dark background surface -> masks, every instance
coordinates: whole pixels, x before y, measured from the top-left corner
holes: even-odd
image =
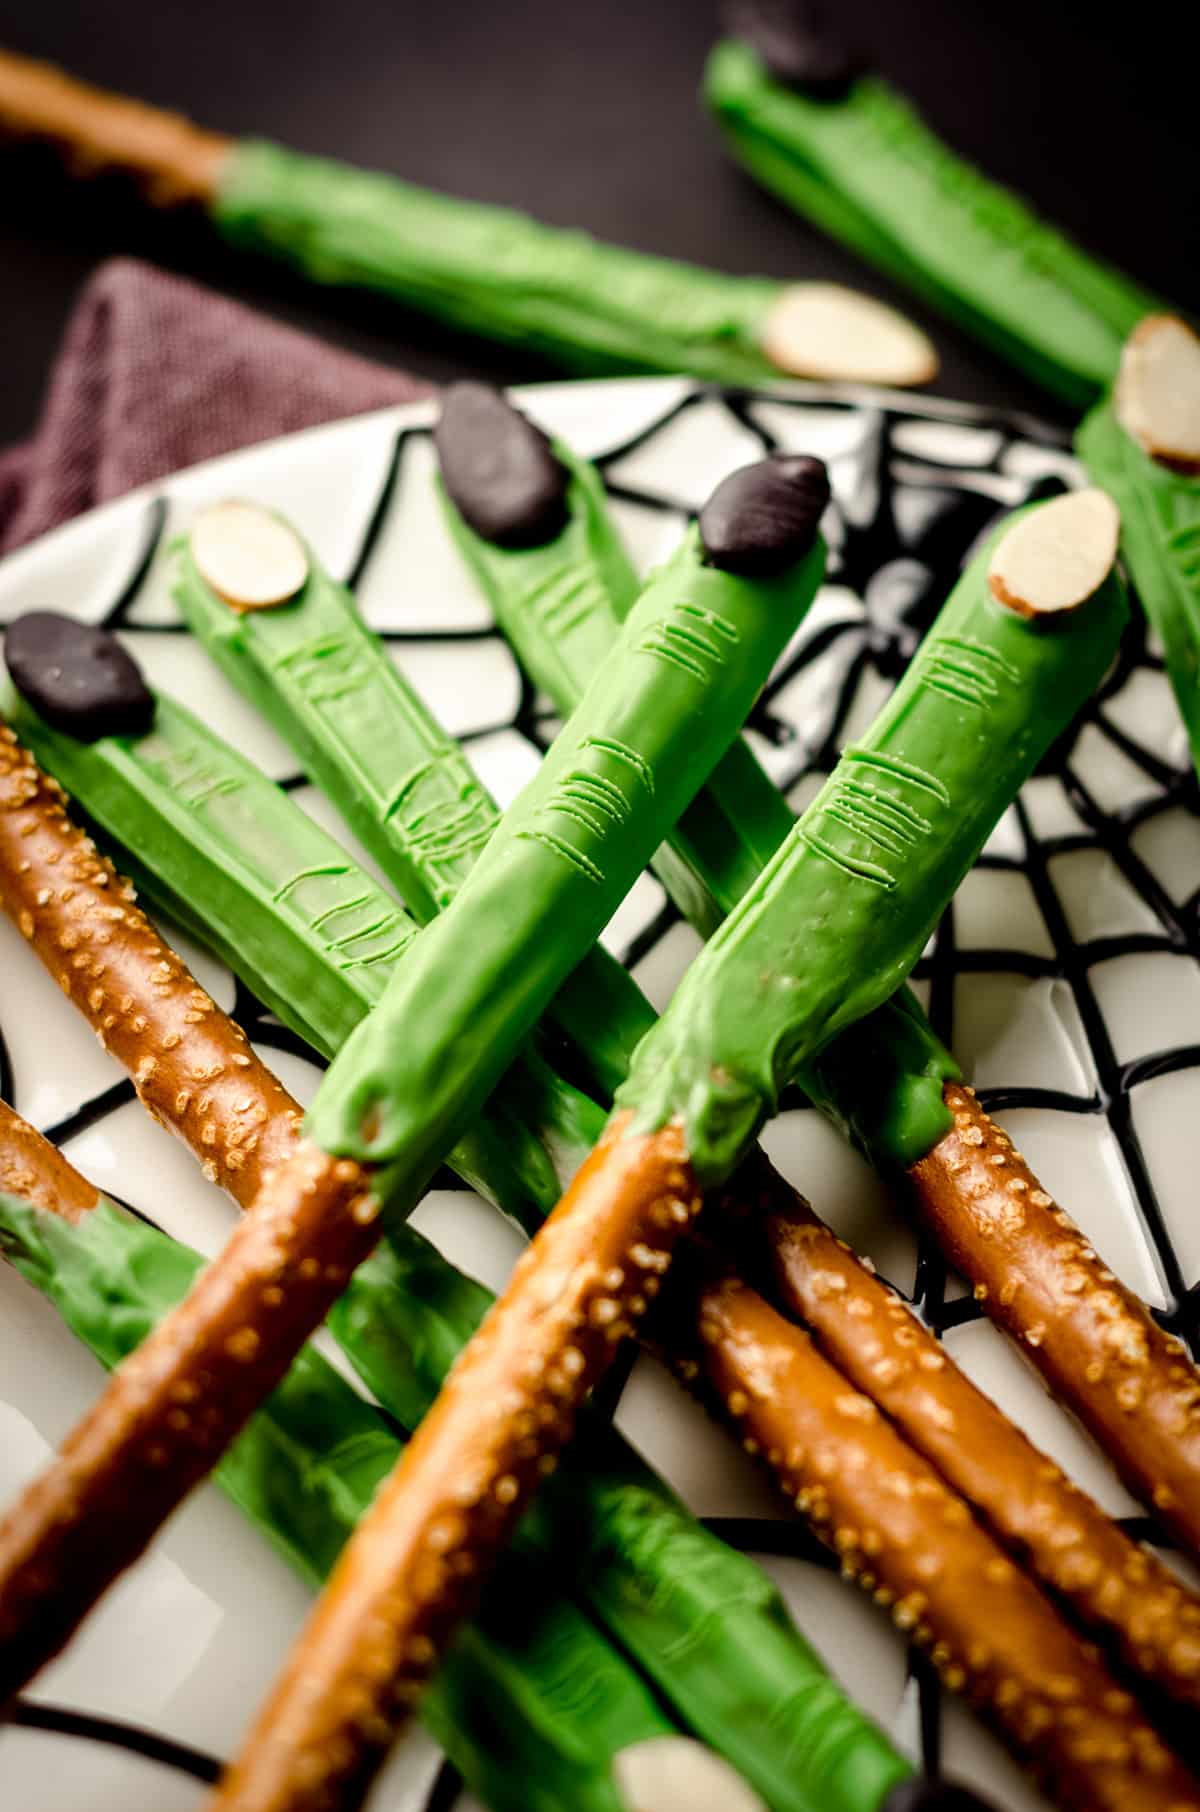
[[[761,194],[729,164],[695,97],[716,10],[709,0],[509,0],[341,0],[325,7],[291,0],[121,0],[106,5],[0,0],[0,44],[60,62],[81,76],[174,108],[229,134],[258,133],[474,197],[505,203],[653,251],[779,277],[830,276],[904,300],[854,259]],[[964,4],[962,0],[841,0],[836,15],[953,146],[1032,198],[1051,219],[1179,304],[1200,310],[1200,157],[1195,50],[1181,35],[1190,7],[1151,0],[1120,8],[1041,0]],[[116,181],[70,185],[45,151],[0,147],[0,292],[3,315],[0,445],[30,429],[60,332],[82,281],[107,254],[132,253],[194,277],[367,354],[439,379],[472,373],[512,382],[549,374],[534,357],[469,340],[377,299],[306,288],[297,277],[223,249],[200,220],[155,216]],[[904,303],[933,330],[944,359],[938,391],[972,400],[1053,409],[1028,385],[919,307]]]

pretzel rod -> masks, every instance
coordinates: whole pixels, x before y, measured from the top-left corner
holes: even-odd
[[[110,168],[130,173],[155,205],[200,201],[219,232],[240,248],[284,258],[316,282],[371,288],[480,334],[534,347],[578,370],[685,370],[726,383],[750,382],[785,373],[903,384],[924,384],[937,374],[937,354],[926,336],[908,320],[873,298],[831,283],[783,283],[760,277],[738,277],[605,244],[583,233],[549,227],[517,212],[437,194],[393,178],[293,152],[265,141],[234,141],[197,128],[178,116],[88,86],[45,64],[0,52],[0,131],[56,143],[79,174]]]
[[[69,997],[86,1016],[107,1050],[128,1070],[148,1111],[205,1154],[206,1173],[245,1206],[254,1198],[266,1174],[294,1147],[298,1122],[290,1098],[249,1047],[242,1031],[223,1016],[133,902],[132,891],[66,814],[60,785],[39,772],[9,727],[0,724],[0,903]],[[189,1054],[186,1066],[174,1055],[186,1043]]]
[[[44,1139],[5,1103],[0,1099],[0,1191],[34,1200],[73,1224],[98,1203],[99,1194],[54,1146]]]
[[[1156,314],[1139,323],[1126,343],[1120,374],[1111,394],[1086,417],[1076,433],[1076,451],[1092,477],[1110,491],[1122,509],[1122,552],[1145,612],[1162,642],[1168,673],[1188,736],[1194,765],[1200,773],[1200,577],[1195,554],[1200,527],[1200,338],[1183,320]]]
[[[679,1734],[635,1671],[547,1576],[547,1553],[527,1530],[434,1679],[421,1716],[474,1791],[498,1812],[527,1812],[530,1780],[584,1812],[625,1812],[651,1764],[670,1767],[682,1812],[703,1806],[763,1811],[729,1768],[701,1745]],[[6,1108],[0,1115],[0,1163],[19,1157],[34,1206],[0,1192],[0,1235],[5,1259],[52,1301],[68,1327],[108,1366],[121,1362],[189,1287],[204,1261],[157,1228],[106,1201],[33,1129]],[[319,1586],[380,1481],[397,1461],[403,1445],[378,1411],[366,1402],[308,1345],[216,1469],[215,1481],[309,1585]],[[873,1809],[889,1783],[909,1773],[898,1756],[883,1762],[872,1794],[870,1729],[859,1719],[860,1796],[847,1805]],[[60,1206],[65,1181],[76,1200],[90,1196],[97,1207],[79,1220]],[[846,1707],[840,1729],[846,1734],[854,1715]],[[829,1681],[829,1710],[840,1696]]]
[[[972,1507],[1000,1543],[1069,1609],[1084,1629],[1114,1645],[1125,1664],[1181,1703],[1200,1708],[1200,1599],[1149,1549],[1133,1541],[1050,1461],[959,1368],[906,1304],[867,1269],[764,1160],[757,1166],[761,1192],[754,1198],[747,1184],[737,1194],[737,1245],[739,1255],[755,1250],[781,1304],[811,1328],[826,1356],[857,1389],[872,1400],[904,1437]],[[966,1148],[959,1141],[958,1150],[924,1162],[944,1172]],[[971,1177],[977,1184],[992,1153],[970,1146],[981,1158]],[[1002,1253],[994,1266],[1000,1276],[1016,1275]],[[958,1223],[958,1183],[952,1191],[952,1220]]]
[[[818,58],[836,57],[838,49],[816,35],[797,0],[743,0],[729,11],[732,36],[715,46],[705,70],[705,95],[735,159],[784,202],[917,293],[1059,397],[1078,407],[1090,403],[1113,380],[1123,338],[1156,303],[1148,291],[1086,253],[940,142],[903,96],[881,79],[845,62],[836,88],[814,82]]]
[[[681,1298],[694,1322],[692,1367],[702,1372],[716,1402],[824,1543],[838,1556],[844,1576],[856,1580],[931,1659],[948,1687],[967,1696],[1036,1773],[1060,1806],[1074,1812],[1187,1812],[1200,1805],[1200,1786],[1172,1756],[1092,1650],[1069,1630],[1042,1595],[972,1518],[967,1506],[842,1374],[818,1353],[811,1339],[733,1276],[712,1271],[698,1295]]]
[[[250,1213],[190,1296],[119,1373],[55,1466],[33,1484],[0,1533],[0,1612],[7,1653],[0,1693],[10,1694],[62,1643],[105,1585],[138,1553],[164,1515],[202,1475],[317,1322],[378,1237],[380,1209],[407,1213],[520,1044],[743,718],[824,567],[814,512],[801,507],[773,539],[770,576],[750,581],[722,569],[694,531],[628,619],[628,634],[497,834],[503,857],[411,944],[379,1004],[345,1045],[318,1094],[334,1096],[333,1120],[350,1105],[351,1131],[305,1141],[267,1176]],[[87,666],[86,642],[65,659],[44,619],[17,639],[24,687],[72,722],[79,694],[62,682],[77,657]],[[204,1441],[167,1438],[178,1385],[197,1390],[189,1363],[218,1381],[217,1401],[206,1408]],[[88,673],[92,688],[136,705],[136,728],[145,726],[145,690],[104,649]],[[104,1520],[117,1518],[129,1469],[143,1467],[156,1462],[154,1483],[107,1543]],[[339,1144],[362,1136],[396,1146],[380,1173],[332,1155]],[[91,1504],[88,1548],[62,1521],[65,1505]],[[790,485],[786,463],[763,462],[758,483],[771,494]],[[24,802],[38,794],[37,774],[25,769]],[[18,828],[38,832],[39,814],[27,811]],[[753,494],[740,505],[752,515],[761,498]],[[458,911],[470,894],[469,924]]]
[[[513,1518],[534,1486],[538,1456],[553,1460],[568,1411],[598,1377],[603,1342],[554,1320],[550,1305],[577,1306],[623,1334],[633,1332],[649,1301],[639,1273],[659,1275],[689,1214],[686,1194],[728,1176],[771,1109],[780,1080],[767,1066],[802,1066],[839,1023],[879,1004],[914,960],[955,884],[1060,721],[1076,709],[1109,662],[1124,616],[1123,595],[1112,574],[1117,528],[1115,510],[1094,493],[1026,512],[971,565],[864,747],[850,752],[760,882],[693,965],[667,1013],[639,1047],[616,1121],[532,1246],[427,1421],[405,1460],[403,1501],[385,1491],[330,1586],[231,1778],[224,1803],[298,1809],[364,1791],[389,1739],[380,1694],[362,1679],[362,1643],[391,1671],[402,1659],[414,1616],[430,1644],[446,1638],[460,1607],[425,1595],[451,1590],[444,1565],[432,1570],[421,1547],[428,1525],[442,1529],[456,1421],[471,1453],[461,1379],[471,1378],[480,1405],[506,1404],[505,1415],[489,1414],[482,1489],[498,1486]],[[397,1130],[390,1127],[389,1066],[383,1043],[357,1033],[337,1060],[310,1119],[324,1145],[378,1161],[395,1157]],[[521,1361],[490,1329],[535,1328],[559,1344],[581,1343],[573,1383],[565,1366],[551,1365],[556,1407],[541,1429],[528,1401]],[[456,1560],[473,1574],[507,1527],[491,1504],[486,1519],[449,1517]],[[865,970],[847,1009],[844,962],[821,968],[841,899],[852,910],[857,963]],[[614,1255],[610,1293],[594,1311],[595,1261],[574,1277],[558,1260],[563,1225],[581,1241],[578,1251]],[[712,506],[701,515],[705,544],[733,552],[737,523]],[[500,835],[455,905],[485,897],[481,878],[504,873]],[[870,812],[869,765],[918,792],[924,816],[904,797],[881,792]],[[337,1687],[315,1706],[305,1684],[323,1646]],[[908,860],[892,874],[873,857],[898,820]],[[649,1153],[663,1177],[673,1165],[675,1206],[646,1189],[642,1161]],[[981,798],[978,749],[994,745],[995,769]],[[419,1689],[420,1668],[406,1662],[403,1703]],[[883,883],[898,894],[890,913],[879,910]],[[743,497],[738,474],[717,497]],[[512,1393],[490,1366],[509,1363]],[[371,1025],[382,1033],[389,1020],[377,1010]],[[529,1461],[501,1471],[520,1449]],[[285,1758],[303,1753],[299,1777]],[[356,1551],[381,1563],[355,1565]],[[452,922],[455,906],[431,930]]]
[[[73,173],[86,177],[110,169],[132,176],[153,205],[209,204],[217,190],[222,170],[235,148],[235,141],[197,127],[183,117],[78,81],[50,64],[0,51],[0,134],[48,141],[66,153]]]
[[[1161,1330],[1142,1302],[1107,1269],[1067,1214],[1043,1190],[1008,1137],[993,1124],[968,1088],[948,1083],[945,1101],[955,1117],[953,1130],[908,1173],[918,1217],[932,1230],[954,1265],[975,1280],[975,1294],[990,1318],[1012,1335],[1055,1393],[1068,1401],[1116,1465],[1132,1492],[1149,1504],[1183,1544],[1200,1553],[1200,1381],[1182,1342]],[[1200,1678],[1200,1638],[1193,1634],[1192,1666]]]

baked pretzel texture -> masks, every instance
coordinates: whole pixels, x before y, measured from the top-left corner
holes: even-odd
[[[611,1126],[534,1242],[518,1260],[512,1282],[461,1355],[444,1389],[349,1543],[242,1751],[214,1798],[224,1812],[263,1812],[356,1805],[458,1623],[472,1607],[485,1569],[509,1538],[517,1520],[572,1432],[576,1410],[648,1305],[672,1249],[701,1209],[677,1127],[641,1136],[618,1120]],[[622,1215],[607,1213],[614,1188],[621,1195]]]
[[[183,116],[114,94],[73,78],[53,65],[0,50],[0,134],[47,141],[62,152],[74,173],[83,177],[114,169],[134,178],[152,204],[162,206],[207,202],[212,197],[233,141],[196,126]]]
[[[0,1190],[34,1202],[74,1224],[99,1203],[100,1196],[49,1141],[45,1139],[6,1103],[0,1100]]]
[[[178,1133],[200,1156],[206,1173],[245,1207],[255,1198],[265,1176],[294,1150],[301,1116],[297,1104],[252,1050],[242,1030],[217,1007],[136,904],[133,890],[68,815],[61,786],[42,772],[8,727],[0,725],[0,904],[66,994],[88,1020],[103,1046],[126,1068],[151,1116]]]
[[[301,1343],[323,1317],[377,1237],[378,1206],[356,1165],[332,1159],[305,1140],[272,1175],[216,1262],[201,1273],[190,1294],[112,1375],[94,1407],[0,1525],[0,1704],[6,1701],[61,1649],[103,1591],[140,1555],[171,1511],[208,1472],[263,1398],[283,1376]]]
[[[759,1160],[752,1190],[748,1173],[739,1194],[738,1257],[770,1278],[765,1292],[814,1333],[824,1353],[845,1377],[889,1418],[904,1437],[973,1508],[1004,1548],[1061,1601],[1082,1627],[1117,1651],[1126,1666],[1181,1703],[1200,1708],[1200,1599],[1152,1551],[1135,1541],[1051,1461],[957,1365],[909,1307],[862,1262],[764,1160]],[[745,1203],[754,1201],[758,1212],[747,1215]]]
[[[714,1408],[738,1429],[747,1450],[760,1457],[783,1491],[838,1557],[843,1574],[871,1593],[912,1643],[926,1650],[947,1686],[969,1698],[1069,1812],[1191,1812],[1200,1805],[1200,1787],[1170,1752],[1091,1647],[1070,1631],[1041,1592],[973,1518],[967,1505],[909,1445],[873,1402],[822,1356],[811,1338],[728,1272],[687,1252],[682,1265],[698,1270],[697,1284],[678,1301],[692,1325],[672,1328],[674,1350],[693,1354],[684,1363],[694,1383],[703,1378]]]
[[[989,1317],[1018,1343],[1058,1399],[1071,1409],[1108,1455],[1133,1494],[1150,1505],[1180,1542],[1200,1554],[1200,1376],[1181,1341],[1160,1329],[1143,1303],[1109,1270],[1068,1214],[1053,1201],[1004,1132],[992,1122],[968,1087],[950,1082],[943,1093],[956,1124],[908,1174],[917,1214],[955,1267],[973,1282],[975,1296]]]

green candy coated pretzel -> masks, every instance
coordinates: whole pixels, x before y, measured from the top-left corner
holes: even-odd
[[[3,714],[93,821],[125,847],[124,865],[148,896],[245,979],[272,1011],[321,1054],[330,1058],[383,995],[394,963],[418,930],[401,907],[340,846],[254,766],[217,738],[185,707],[159,694],[153,730],[138,739],[110,737],[89,745],[51,727],[10,686]],[[448,1157],[453,1167],[527,1229],[537,1226],[558,1198],[559,1180],[549,1156],[533,1134],[496,1103],[490,1103]]]
[[[462,749],[441,728],[358,614],[350,594],[324,571],[309,550],[309,576],[299,595],[272,610],[238,613],[217,596],[201,576],[186,538],[178,546],[174,594],[186,621],[225,674],[290,744],[301,763],[382,868],[417,920],[424,925],[453,899],[500,819],[500,811],[477,779]],[[586,954],[549,1008],[549,1018],[570,1041],[586,1045],[585,1058],[596,1080],[611,1092],[625,1072],[627,1055],[607,1037],[607,1012],[616,1001],[628,1012],[640,1012],[640,996],[624,968],[597,946]]]
[[[1110,397],[1089,413],[1076,433],[1076,449],[1094,482],[1108,491],[1121,511],[1121,549],[1137,593],[1163,645],[1167,670],[1187,732],[1193,761],[1200,773],[1200,477],[1174,471],[1153,458],[1123,429]]]
[[[317,282],[373,288],[473,332],[529,346],[580,372],[683,371],[727,383],[751,383],[780,374],[758,348],[765,316],[788,286],[768,279],[731,276],[605,244],[581,232],[552,228],[514,211],[445,196],[378,174],[307,156],[264,141],[242,141],[231,150],[210,210],[218,230],[238,247],[283,258]]]
[[[898,93],[876,77],[861,77],[842,99],[812,99],[773,80],[749,45],[730,39],[715,46],[705,72],[705,96],[734,155],[764,187],[936,306],[1048,389],[1076,407],[1092,403],[1115,377],[1123,341],[1141,317],[1162,307],[1146,290],[1082,252],[1015,197],[948,150]]]
[[[692,528],[671,561],[653,578],[624,624],[622,634],[534,777],[500,822],[480,863],[446,911],[425,928],[393,975],[383,1000],[337,1056],[308,1118],[310,1133],[327,1152],[404,1167],[397,1191],[405,1199],[426,1182],[450,1137],[469,1121],[510,1060],[515,1045],[591,943],[694,792],[733,739],[787,636],[815,593],[825,562],[820,540],[780,577],[751,580],[705,565],[698,530]]]
[[[889,999],[910,972],[939,916],[998,818],[1048,745],[1098,684],[1114,654],[1126,615],[1124,585],[1111,573],[1086,603],[1055,618],[1029,620],[995,601],[986,580],[991,551],[1015,519],[1009,518],[966,569],[896,690],[862,740],[844,751],[834,771],[748,894],[688,970],[667,1012],[643,1042],[617,1100],[643,1129],[682,1117],[694,1169],[706,1186],[724,1180],[778,1104],[783,1088],[799,1081],[835,1035]]]

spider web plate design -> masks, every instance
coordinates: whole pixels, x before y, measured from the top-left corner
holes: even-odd
[[[1190,1136],[1200,1108],[1200,799],[1159,652],[1138,617],[1105,684],[1002,821],[920,960],[915,985],[983,1097],[1111,1264],[1193,1348],[1200,1336],[1200,1221],[1191,1210]],[[799,809],[893,686],[965,558],[999,512],[1079,481],[1063,435],[1033,420],[898,395],[807,387],[723,392],[671,379],[542,386],[524,393],[531,413],[601,465],[620,527],[643,570],[663,558],[716,481],[773,448],[819,453],[833,476],[828,582],[757,703],[747,734],[773,777]],[[369,864],[274,735],[226,684],[184,630],[169,596],[168,543],[201,505],[227,495],[248,495],[291,515],[333,571],[353,585],[363,613],[503,804],[524,784],[557,726],[548,705],[525,681],[446,538],[431,487],[430,411],[424,405],[339,423],[210,463],[81,519],[0,565],[0,622],[33,607],[59,608],[120,629],[152,680],[210,719]],[[307,1595],[212,1488],[195,1495],[0,1735],[5,1801],[28,1812],[117,1812],[154,1798],[160,1812],[184,1812],[231,1747],[307,1608]],[[640,1358],[606,1393],[605,1407],[698,1512],[775,1572],[801,1625],[856,1694],[913,1754],[972,1779],[1013,1812],[1044,1804],[884,1620],[848,1586],[744,1460],[651,1362]],[[0,1091],[101,1186],[197,1247],[214,1252],[226,1237],[234,1210],[135,1101],[132,1090],[6,922],[0,925]],[[1055,1406],[932,1249],[914,1240],[871,1173],[809,1109],[797,1106],[770,1127],[765,1146],[828,1220],[914,1302],[957,1358],[1076,1479],[1139,1533],[1153,1534],[1098,1452]],[[100,1373],[21,1279],[0,1271],[0,1492],[9,1498],[97,1393]],[[650,875],[642,876],[605,935],[660,1008],[699,944]],[[447,1172],[415,1219],[463,1269],[498,1285],[516,1256],[516,1235]],[[316,1088],[318,1063],[230,974],[167,924],[166,934],[302,1100]],[[405,1739],[371,1802],[389,1812],[464,1812],[475,1804],[419,1731]]]

